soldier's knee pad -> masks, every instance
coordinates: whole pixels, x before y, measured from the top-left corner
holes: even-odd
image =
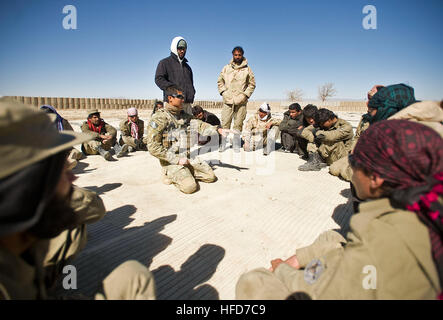
[[[197,189],[197,184],[194,178],[190,177],[186,177],[177,183],[177,185],[182,192],[186,194],[190,194],[196,191]]]

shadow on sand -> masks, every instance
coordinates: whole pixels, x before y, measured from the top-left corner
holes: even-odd
[[[135,219],[131,217],[137,210],[135,206],[131,205],[125,205],[108,212],[102,220],[88,226],[88,242],[85,248],[72,263],[77,269],[78,285],[77,293],[92,297],[99,290],[102,280],[114,269],[122,263],[128,260],[136,260],[148,267],[152,262],[153,258],[168,247],[172,240],[171,238],[160,233],[166,225],[176,220],[176,215],[165,216],[146,223],[142,226],[128,227]],[[59,293],[63,293],[63,289],[59,288]]]
[[[341,228],[335,231],[339,232],[343,237],[346,237],[346,234],[349,230],[349,223],[353,213],[352,198],[351,191],[349,188],[341,191],[340,194],[349,200],[346,203],[338,205],[334,210],[332,216],[333,219]]]
[[[85,188],[94,192],[98,194],[99,195],[101,195],[105,193],[120,187],[122,186],[122,183],[108,183],[99,187],[97,186],[89,186],[85,187]]]
[[[215,288],[207,284],[199,285],[211,279],[216,270],[218,265],[224,257],[225,251],[222,247],[211,244],[206,244],[202,246],[181,265],[180,270],[176,271],[169,265],[162,266],[153,271],[156,283],[157,293],[157,299],[162,300],[215,300],[219,299],[219,294]]]

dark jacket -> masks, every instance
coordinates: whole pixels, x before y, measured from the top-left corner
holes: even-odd
[[[287,132],[291,134],[296,134],[302,131],[298,129],[299,127],[304,125],[303,121],[304,119],[303,114],[301,113],[294,119],[291,118],[289,114],[290,114],[288,110],[284,113],[284,117],[279,127],[280,131],[285,132]]]
[[[216,115],[205,110],[203,112],[203,117],[202,121],[203,121],[212,125],[216,126],[221,125],[221,123],[219,119]]]
[[[170,86],[175,85],[181,88],[185,96],[185,103],[193,103],[195,94],[195,89],[193,83],[193,75],[191,67],[187,63],[188,60],[185,57],[181,65],[177,57],[172,51],[170,56],[160,61],[157,67],[155,77],[155,82],[160,89],[164,91],[164,101],[167,102],[167,98],[165,90]]]

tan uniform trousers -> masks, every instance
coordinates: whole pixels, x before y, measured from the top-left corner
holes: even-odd
[[[104,143],[94,140],[84,143],[83,145],[85,152],[89,155],[95,155],[99,154],[98,149],[100,146],[105,150],[109,151],[115,143],[115,140],[113,139],[109,139],[111,140],[105,140],[108,142]]]
[[[154,278],[151,272],[144,266],[138,262],[133,260],[130,260],[123,263],[113,270],[102,282],[103,292],[95,294],[95,300],[154,300],[156,296],[156,292]]]
[[[225,129],[231,129],[231,123],[234,118],[234,122],[233,129],[238,131],[241,132],[243,127],[243,123],[246,117],[247,112],[246,108],[246,104],[242,105],[230,105],[224,104],[222,109],[221,120],[222,128]]]
[[[137,147],[134,141],[135,141],[135,138],[127,136],[122,136],[121,139],[122,137],[123,144],[125,144],[134,148],[136,148]],[[142,140],[145,145],[147,144],[147,137],[144,137]]]
[[[261,134],[255,135],[251,135],[251,139],[250,139],[249,143],[251,150],[256,150],[258,149],[267,147],[268,143],[268,137],[272,137],[273,144],[276,141],[280,134],[280,130],[279,130],[278,126],[274,126],[263,136],[259,135]],[[274,149],[275,149],[275,145],[274,144]]]
[[[184,193],[188,194],[192,193],[196,191],[198,187],[196,181],[197,180],[208,183],[216,182],[216,177],[211,167],[204,161],[198,161],[192,162],[191,160],[191,164],[186,166],[178,165],[168,165],[163,167],[163,173],[167,178],[165,183],[168,184],[173,183],[178,189]]]
[[[83,153],[79,151],[75,148],[72,148],[69,154],[67,159],[69,166],[70,169],[74,169],[78,162],[79,159],[80,161],[83,157]]]
[[[264,268],[259,268],[243,274],[239,279],[236,286],[236,299],[241,300],[272,300],[276,299],[281,300],[285,299],[294,292],[301,291],[305,292],[309,294],[309,289],[315,285],[308,284],[304,277],[304,269],[295,269],[285,264],[281,264],[274,272]],[[323,233],[317,238],[313,244],[302,249],[310,256],[319,257],[330,251],[341,247],[346,241],[339,233],[330,230]]]
[[[336,161],[348,155],[348,152],[343,141],[337,142],[323,142],[318,148],[315,143],[309,142],[307,146],[307,151],[310,153],[318,152],[328,165],[330,165]]]
[[[347,181],[351,181],[352,175],[352,169],[349,164],[348,160],[348,156],[345,156],[331,164],[329,168],[329,173],[335,176],[340,177]]]

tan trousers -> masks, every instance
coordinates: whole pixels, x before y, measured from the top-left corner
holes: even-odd
[[[318,151],[318,152],[328,165],[330,165],[336,161],[348,155],[347,149],[342,141],[332,143],[324,142],[319,146],[312,142],[307,143],[307,149],[308,153],[313,153]]]
[[[329,173],[335,176],[341,177],[342,178],[347,181],[351,181],[352,175],[352,169],[349,164],[348,161],[348,157],[347,155],[338,160],[331,164],[329,168]]]
[[[251,135],[251,137],[249,143],[251,150],[256,150],[260,148],[264,148],[267,146],[268,142],[268,138],[269,136],[275,145],[275,142],[278,138],[280,134],[280,130],[279,130],[278,126],[274,126],[269,130],[267,130],[263,136],[259,134],[257,135]]]
[[[95,294],[95,300],[154,300],[156,293],[154,278],[151,272],[144,266],[138,262],[133,260],[130,260],[123,263],[113,270],[102,282],[103,292]]]
[[[121,145],[125,144],[134,148],[136,148],[135,139],[133,137],[125,136],[121,136],[120,145]],[[147,144],[147,137],[143,137],[142,140],[145,145]],[[137,150],[139,150],[138,148]]]
[[[196,180],[203,181],[201,182],[211,183],[216,181],[216,177],[211,167],[204,161],[198,161],[192,162],[191,160],[191,165],[186,166],[178,165],[168,165],[163,167],[163,173],[169,181],[175,185],[181,192],[188,194],[195,192],[197,189],[197,185]]]
[[[94,140],[84,143],[83,144],[84,149],[87,155],[95,155],[99,154],[98,150],[99,149],[97,148],[101,146],[104,150],[108,150],[109,151],[115,143],[115,139],[111,139],[109,140],[105,140],[108,142],[104,143]]]
[[[295,269],[283,263],[272,272],[267,269],[263,268],[256,269],[242,275],[239,279],[236,286],[236,299],[243,300],[269,300],[276,299],[280,300],[285,299],[291,294],[295,292],[302,291],[310,294],[318,283],[312,284],[307,283],[304,276],[304,268],[307,265],[302,265],[300,269]],[[329,230],[319,235],[312,245],[301,249],[303,252],[299,255],[305,255],[308,259],[307,264],[311,260],[319,258],[330,251],[339,249],[346,241],[339,233]]]
[[[318,148],[319,153],[328,165],[330,165],[336,161],[348,155],[348,151],[345,145],[342,141],[331,143],[327,142],[323,142]]]
[[[234,119],[234,122],[233,129],[238,131],[241,132],[243,127],[243,123],[246,117],[247,112],[246,108],[246,104],[242,105],[230,105],[224,104],[222,109],[221,120],[222,128],[225,129],[230,129],[231,125],[232,119]]]

